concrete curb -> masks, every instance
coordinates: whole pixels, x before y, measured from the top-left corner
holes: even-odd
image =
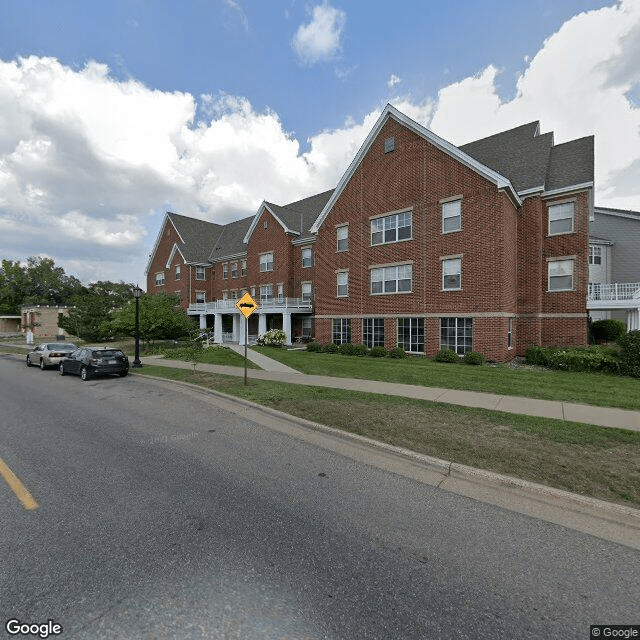
[[[429,456],[301,418],[247,400],[181,381],[168,381],[164,378],[144,375],[145,378],[178,385],[202,395],[213,396],[222,402],[224,409],[244,415],[249,419],[292,436],[333,450],[337,453],[444,490],[573,529],[640,550],[640,510],[493,472]],[[365,455],[334,445],[344,442],[370,452],[378,452],[383,456]],[[319,433],[335,441],[332,447],[326,438],[320,440],[307,438],[302,431]],[[265,415],[273,420],[264,420]],[[298,428],[293,430],[285,425]]]

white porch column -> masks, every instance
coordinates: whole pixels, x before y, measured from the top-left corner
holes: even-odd
[[[640,309],[631,309],[627,311],[627,330],[630,331],[636,330],[640,330]]]
[[[200,314],[199,319],[199,329],[203,329],[207,328],[207,325],[206,314]]]
[[[285,333],[286,337],[285,344],[291,345],[291,312],[286,312],[282,314],[283,318],[283,329]]]
[[[233,332],[232,339],[234,342],[239,341],[240,337],[240,313],[234,313],[232,317],[233,319]]]
[[[260,336],[266,333],[266,314],[264,313],[259,312],[258,315],[259,320],[258,335]]]
[[[222,344],[223,340],[222,333],[222,313],[215,313],[214,330],[214,342],[218,344]]]
[[[237,314],[239,321],[239,339],[238,344],[241,346],[245,345],[246,327],[247,319],[241,314]],[[236,315],[234,315],[235,320]]]

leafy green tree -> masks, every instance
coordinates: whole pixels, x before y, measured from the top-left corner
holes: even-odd
[[[134,284],[121,282],[100,281],[81,288],[83,289],[72,298],[73,308],[69,310],[68,315],[59,314],[59,326],[71,334],[88,341],[105,341],[114,335],[114,328],[112,324],[112,317],[114,310],[124,307],[133,297]]]
[[[19,261],[14,261],[3,259],[1,264],[0,273],[0,314],[5,315],[18,315],[26,293],[30,288],[30,282],[25,267],[22,266]]]
[[[176,339],[188,336],[192,338],[197,331],[196,323],[181,309],[179,296],[175,294],[158,293],[160,294],[143,294],[140,299],[139,322],[140,338],[148,343],[156,340],[171,339]],[[135,336],[135,300],[130,300],[127,304],[119,310],[114,312],[112,327],[116,335]]]

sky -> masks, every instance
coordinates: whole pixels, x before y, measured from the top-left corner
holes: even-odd
[[[0,7],[0,259],[23,260],[30,256],[47,256],[84,283],[105,280],[145,283],[145,268],[167,210],[223,224],[256,213],[263,200],[283,205],[335,187],[387,103],[457,146],[538,119],[542,133],[552,131],[556,143],[594,134],[596,161],[595,205],[640,211],[640,0],[396,0],[392,3],[375,0],[105,0],[2,0]]]

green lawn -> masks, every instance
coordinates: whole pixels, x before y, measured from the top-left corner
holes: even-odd
[[[428,358],[416,357],[401,359],[344,356],[337,354],[311,353],[304,350],[289,350],[270,347],[252,347],[257,351],[306,374],[335,376],[484,392],[613,407],[635,410],[640,410],[640,379],[593,373],[563,372],[523,366],[512,368],[507,365],[489,365],[475,366],[460,364],[437,363]]]
[[[374,394],[250,379],[246,387],[241,377],[219,375],[188,369],[171,369],[159,366],[146,366],[135,373],[183,381],[216,390],[316,422],[432,456],[629,506],[640,508],[640,432],[606,428],[570,422]]]

